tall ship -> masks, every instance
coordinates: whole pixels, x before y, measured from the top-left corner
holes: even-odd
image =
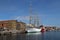
[[[40,32],[41,30],[40,28],[36,28],[39,25],[39,20],[38,17],[36,15],[32,15],[32,0],[30,1],[30,6],[29,6],[29,9],[30,9],[29,24],[28,28],[26,28],[26,32],[32,33],[33,32],[35,33],[35,32]],[[33,24],[33,25],[32,24]],[[31,25],[32,25],[32,26]]]

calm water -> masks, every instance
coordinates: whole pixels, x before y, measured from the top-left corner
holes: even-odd
[[[46,32],[44,33],[32,33],[22,34],[18,34],[6,35],[0,35],[0,40],[60,40],[60,32]]]

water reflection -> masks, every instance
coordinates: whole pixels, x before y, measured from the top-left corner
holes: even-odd
[[[41,33],[28,33],[26,34],[16,34],[6,35],[2,35],[0,36],[0,40],[40,40],[41,36]]]
[[[26,39],[26,34],[17,34],[16,36],[16,40],[26,40],[27,38]]]
[[[16,40],[16,35],[0,35],[0,40]]]
[[[26,35],[28,36],[26,36],[28,40],[40,40],[41,36],[41,33],[27,33]]]
[[[44,40],[44,33],[41,33],[41,40]]]
[[[40,35],[42,33],[40,32],[38,33],[28,33],[25,35]]]
[[[45,33],[33,33],[21,34],[17,34],[5,35],[0,35],[0,40],[58,40],[56,39],[60,40],[60,32],[45,32],[47,33],[43,32]]]

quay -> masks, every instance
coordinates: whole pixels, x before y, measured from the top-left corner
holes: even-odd
[[[14,30],[11,30],[9,31],[0,31],[0,35],[4,35],[15,34],[20,33],[18,34],[25,33],[25,31]]]

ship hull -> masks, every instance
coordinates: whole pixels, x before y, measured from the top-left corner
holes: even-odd
[[[33,28],[29,28],[31,29],[25,30],[29,33],[36,33],[41,31],[41,29]]]

